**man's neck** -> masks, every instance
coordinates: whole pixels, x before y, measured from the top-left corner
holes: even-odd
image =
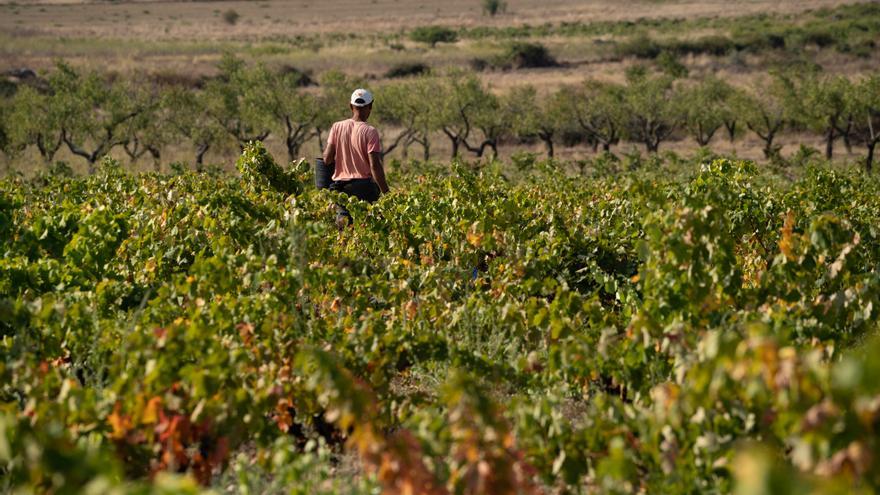
[[[351,119],[357,122],[366,122],[367,120],[357,113],[353,113]]]

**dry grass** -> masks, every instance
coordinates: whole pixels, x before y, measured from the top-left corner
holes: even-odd
[[[826,6],[834,6],[854,2],[845,0],[753,0],[745,1],[701,0],[638,0],[632,1],[596,0],[508,0],[508,13],[491,18],[482,14],[480,0],[449,0],[430,2],[419,0],[334,0],[329,1],[305,0],[230,1],[214,2],[162,1],[122,1],[110,3],[67,0],[19,0],[13,4],[4,0],[0,5],[5,11],[0,17],[0,32],[15,34],[22,33],[53,36],[141,39],[148,40],[256,40],[271,37],[334,32],[339,33],[391,32],[427,24],[442,24],[458,26],[500,26],[554,22],[635,20],[641,18],[677,18],[738,16],[759,13],[791,13]],[[230,9],[239,13],[242,19],[232,27],[223,21],[222,12]]]
[[[0,69],[19,66],[47,71],[59,57],[79,66],[126,73],[138,70],[185,73],[195,76],[212,73],[223,52],[233,52],[249,60],[297,67],[315,74],[338,68],[352,75],[368,79],[379,77],[395,64],[419,62],[435,67],[466,66],[475,58],[486,58],[503,51],[504,40],[466,40],[429,49],[400,37],[400,33],[419,24],[432,23],[472,26],[497,26],[566,21],[583,22],[669,17],[686,19],[767,13],[791,13],[813,8],[851,3],[847,1],[814,0],[798,1],[738,0],[643,1],[511,0],[508,13],[492,19],[479,13],[480,0],[454,0],[427,3],[414,0],[373,0],[368,4],[347,0],[318,2],[313,0],[204,2],[152,1],[87,2],[68,0],[26,0],[13,4],[0,0]],[[558,81],[570,82],[589,76],[605,77],[603,60],[607,60],[607,36],[552,36],[539,39],[568,67],[525,75],[539,83]],[[223,21],[222,12],[232,9],[241,14],[241,20],[233,27]],[[509,76],[490,74],[486,77],[504,87]],[[681,35],[707,34],[704,29],[696,28]]]

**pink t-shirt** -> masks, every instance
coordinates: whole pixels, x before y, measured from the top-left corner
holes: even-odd
[[[364,122],[348,119],[333,123],[327,141],[327,146],[335,146],[335,171],[332,180],[348,180],[372,177],[369,159],[369,154],[383,151],[378,131],[373,127]]]

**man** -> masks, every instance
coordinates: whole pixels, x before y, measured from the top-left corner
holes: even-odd
[[[372,111],[373,95],[365,89],[357,89],[352,93],[350,101],[352,118],[334,123],[331,127],[323,157],[324,162],[328,165],[335,163],[335,169],[330,188],[372,203],[378,199],[381,194],[389,191],[384,172],[382,146],[378,131],[366,123]],[[343,206],[337,205],[336,224],[341,229],[351,223],[351,215]]]

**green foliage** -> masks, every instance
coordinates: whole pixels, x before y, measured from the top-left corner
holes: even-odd
[[[457,41],[458,37],[456,31],[446,27],[440,26],[424,26],[413,29],[410,33],[410,39],[417,42],[429,44],[434,47],[439,43],[453,43]]]
[[[640,58],[644,58],[653,59],[660,55],[663,49],[660,45],[647,35],[643,34],[639,34],[629,39],[625,42],[620,44],[616,49],[618,55],[624,57],[630,56]]]
[[[262,141],[270,134],[272,125],[270,115],[265,108],[266,101],[264,93],[266,85],[260,83],[260,78],[264,74],[259,67],[255,68],[248,67],[243,60],[227,53],[219,64],[220,75],[208,81],[199,102],[202,106],[202,111],[217,125],[242,146],[249,141]]]
[[[229,9],[223,12],[222,17],[225,22],[230,25],[235,25],[241,17],[239,13],[233,9]]]
[[[405,63],[396,65],[388,70],[385,74],[385,78],[397,78],[415,76],[423,75],[429,72],[430,68],[422,63],[417,62],[413,63]]]
[[[450,139],[453,158],[457,157],[462,147],[480,156],[492,138],[486,131],[503,133],[511,123],[501,114],[498,98],[490,93],[476,76],[459,71],[451,73],[448,79],[435,87],[437,91],[431,97],[436,103],[434,107],[432,125],[443,132]],[[479,144],[472,143],[475,127],[482,127],[484,141]]]
[[[539,43],[529,42],[514,42],[507,46],[502,54],[492,61],[494,66],[506,69],[539,68],[544,67],[553,67],[558,65],[558,63],[545,46]]]
[[[865,169],[871,170],[876,140],[874,73],[853,81],[812,72],[777,71],[745,91],[711,76],[693,80],[677,80],[684,69],[669,51],[658,59],[667,68],[660,75],[639,64],[628,66],[626,86],[588,80],[580,87],[565,87],[553,94],[539,94],[525,85],[498,92],[463,71],[421,73],[424,67],[398,67],[400,75],[418,73],[374,88],[377,96],[376,115],[381,125],[389,124],[386,153],[402,147],[405,160],[413,144],[421,147],[424,161],[430,158],[432,141],[441,134],[449,138],[453,157],[467,150],[476,157],[497,156],[499,147],[512,142],[529,143],[541,140],[551,156],[555,145],[587,144],[607,152],[622,140],[641,143],[653,154],[664,141],[689,135],[705,148],[722,127],[732,142],[750,129],[764,144],[765,156],[778,165],[804,163],[803,156],[780,157],[777,137],[787,130],[820,132],[826,140],[826,157],[832,157],[834,144],[842,139],[848,150],[855,144],[866,147]],[[132,163],[151,156],[155,171],[160,171],[164,150],[182,140],[193,147],[195,170],[204,171],[206,157],[242,149],[246,143],[276,137],[285,145],[289,162],[300,160],[305,142],[315,138],[322,147],[329,126],[350,114],[346,103],[352,89],[365,83],[334,71],[322,74],[318,91],[306,86],[308,75],[289,69],[276,70],[226,54],[218,65],[219,74],[198,87],[173,85],[157,86],[136,79],[106,78],[95,72],[82,72],[62,62],[48,76],[49,92],[24,86],[2,107],[0,141],[6,156],[17,161],[29,147],[36,147],[48,170],[62,146],[86,161],[90,174],[103,157],[123,150]],[[504,67],[542,66],[555,63],[543,45],[514,42],[495,62]]]
[[[751,131],[765,143],[763,151],[766,158],[778,158],[780,147],[774,144],[777,136],[784,128],[791,118],[790,110],[785,105],[786,98],[788,93],[783,80],[777,76],[767,79],[763,79],[754,83],[752,92],[739,98],[739,110],[742,120]]]
[[[680,62],[676,56],[666,50],[665,52],[660,53],[656,60],[658,66],[663,72],[672,77],[679,78],[687,77],[688,73],[688,69]]]
[[[307,187],[306,167],[280,168],[260,143],[252,143],[237,163],[242,178],[190,173],[126,175],[114,160],[102,161],[95,176],[0,180],[0,404],[0,486],[6,491],[157,493],[203,487],[263,491],[470,493],[536,492],[539,485],[560,490],[676,493],[798,489],[877,490],[877,312],[880,307],[880,211],[876,179],[854,172],[809,167],[796,182],[782,182],[750,163],[722,159],[705,162],[643,157],[637,173],[607,155],[593,167],[615,167],[615,178],[565,177],[554,164],[519,155],[524,179],[514,183],[497,173],[456,164],[452,170],[398,176],[399,189],[373,205],[351,202],[356,227],[338,233],[328,193]],[[406,82],[430,90],[431,80]]]
[[[786,105],[792,117],[792,123],[810,130],[823,136],[826,141],[826,158],[832,158],[834,141],[840,136],[848,133],[846,97],[852,92],[851,82],[843,76],[833,77],[823,76],[815,72],[798,72],[782,75],[787,91],[787,98]]]
[[[565,102],[562,106],[563,111],[569,120],[575,122],[580,129],[585,132],[589,141],[601,146],[604,151],[610,151],[611,146],[616,145],[623,136],[628,122],[626,111],[624,106],[626,94],[625,88],[617,84],[592,81],[587,81],[582,87],[563,90]]]
[[[566,112],[571,104],[569,92],[562,90],[550,95],[539,97],[535,88],[530,85],[513,89],[505,98],[506,112],[511,117],[511,133],[522,142],[528,143],[538,139],[544,143],[549,158],[553,158],[555,149],[555,142],[562,140],[566,132],[576,132]]]
[[[63,93],[44,94],[33,88],[26,86],[19,89],[11,100],[8,112],[4,116],[5,126],[9,149],[14,152],[20,152],[30,145],[35,145],[39,151],[42,158],[49,164],[62,145],[62,112],[65,104]]]
[[[723,127],[726,123],[737,118],[736,111],[731,108],[731,101],[734,97],[734,89],[724,81],[716,78],[710,77],[689,88],[684,89],[682,96],[685,126],[690,134],[700,146],[707,146],[717,131]]]
[[[628,77],[627,85],[623,94],[623,109],[627,117],[626,126],[627,136],[634,141],[640,142],[644,144],[648,152],[657,152],[661,143],[670,137],[683,120],[681,96],[673,85],[673,78],[663,75],[655,76],[633,72]]]
[[[249,188],[256,190],[263,188],[271,188],[286,195],[297,194],[303,190],[303,182],[297,173],[303,174],[303,163],[299,164],[297,169],[285,171],[277,165],[262,143],[258,142],[253,142],[245,145],[242,155],[236,163],[236,167],[241,175],[244,182]]]
[[[875,74],[866,78],[857,84],[853,85],[852,90],[846,98],[848,113],[852,115],[853,128],[851,130],[852,136],[867,148],[867,156],[865,162],[865,169],[871,173],[875,148],[880,139],[880,76]]]
[[[301,149],[306,140],[312,136],[315,128],[323,119],[330,119],[324,115],[329,111],[322,107],[319,97],[301,87],[306,75],[295,71],[272,72],[261,64],[248,70],[249,75],[244,83],[246,86],[244,99],[255,121],[283,137],[287,150],[289,160],[293,161],[301,158]]]
[[[498,14],[506,12],[507,6],[507,2],[503,0],[483,0],[482,5],[483,13],[493,17]]]

